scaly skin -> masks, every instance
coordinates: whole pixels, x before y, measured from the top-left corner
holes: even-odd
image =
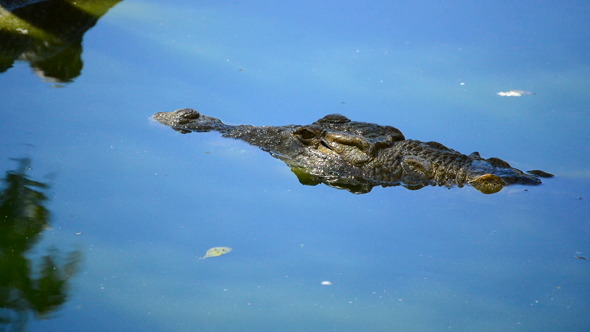
[[[154,114],[154,119],[182,133],[218,131],[225,137],[239,139],[256,146],[285,162],[297,175],[302,183],[314,185],[320,183],[358,193],[367,193],[375,186],[380,185],[384,187],[402,185],[409,189],[419,189],[428,185],[450,187],[456,185],[460,187],[467,184],[486,194],[498,192],[507,184],[539,185],[541,181],[538,176],[549,177],[553,175],[539,171],[532,171],[535,175],[527,174],[511,166],[503,160],[496,158],[483,159],[477,152],[467,156],[436,142],[422,142],[415,140],[407,140],[399,130],[393,127],[361,122],[352,121],[342,115],[334,114],[326,116],[310,125],[266,126],[239,125],[235,126],[224,124],[219,119],[203,115],[193,109],[183,109],[172,112],[162,112]]]

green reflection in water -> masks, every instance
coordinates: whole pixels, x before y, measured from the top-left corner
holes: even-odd
[[[64,304],[68,297],[69,280],[76,273],[81,257],[81,251],[68,252],[63,258],[57,248],[46,249],[46,254],[40,257],[32,257],[27,254],[41,238],[42,232],[49,227],[49,210],[44,206],[48,199],[44,192],[50,188],[47,184],[29,179],[25,173],[30,167],[30,159],[24,158],[17,160],[20,164],[16,171],[7,171],[3,180],[5,187],[0,194],[0,330],[18,331],[23,330],[30,315],[33,314],[40,318],[47,318]]]
[[[15,60],[28,61],[37,75],[49,81],[60,82],[70,82],[75,78],[80,75],[83,65],[81,57],[82,51],[82,40],[84,33],[94,26],[100,17],[121,0],[49,0],[45,1],[23,0],[0,0],[0,72],[4,72],[13,66]]]

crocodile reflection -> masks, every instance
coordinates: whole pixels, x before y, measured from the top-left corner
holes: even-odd
[[[121,0],[47,0],[43,1],[35,0],[0,0],[0,72],[4,72],[11,68],[15,60],[28,61],[36,74],[47,81],[58,82],[70,82],[80,75],[83,65],[81,57],[83,35],[94,26],[100,17]]]
[[[239,139],[256,146],[285,162],[298,177],[301,183],[312,185],[322,183],[335,188],[346,189],[354,193],[367,193],[375,186],[387,187],[401,185],[409,189],[419,189],[429,185],[450,187],[456,185],[461,187],[467,184],[486,194],[496,193],[509,184],[541,185],[540,177],[549,177],[553,175],[540,171],[532,171],[528,174],[510,166],[507,162],[497,158],[484,159],[476,152],[467,156],[436,142],[424,142],[406,139],[401,131],[393,127],[353,121],[340,114],[328,115],[309,125],[265,126],[238,125],[234,126],[225,124],[216,118],[204,115],[192,109],[182,109],[172,112],[162,112],[154,114],[154,119],[181,133],[217,131],[224,137]]]
[[[29,179],[26,173],[30,166],[30,159],[18,159],[20,165],[16,171],[8,171],[3,181],[6,187],[0,192],[0,331],[24,331],[31,313],[40,318],[46,318],[61,307],[68,298],[69,279],[76,273],[81,254],[78,250],[67,253],[64,258],[56,248],[49,248],[47,254],[35,258],[31,254],[35,245],[40,239],[43,231],[49,227],[49,212],[45,206],[48,197],[43,192],[49,188],[47,184]],[[36,247],[35,252],[40,251]]]

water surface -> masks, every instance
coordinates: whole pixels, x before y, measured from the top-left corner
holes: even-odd
[[[265,331],[588,331],[590,285],[590,249],[590,157],[587,140],[590,129],[590,64],[587,58],[590,6],[583,1],[479,4],[463,1],[454,3],[302,2],[282,4],[266,1],[234,2],[106,1],[93,15],[96,24],[84,25],[75,37],[63,33],[56,49],[77,49],[69,56],[82,62],[78,72],[64,76],[37,64],[23,53],[59,63],[50,52],[32,53],[11,43],[12,63],[0,75],[2,110],[0,117],[0,167],[5,178],[17,174],[23,186],[48,196],[32,205],[46,207],[49,218],[36,220],[36,237],[16,255],[8,254],[13,242],[0,244],[3,266],[0,289],[22,290],[29,280],[38,280],[45,256],[53,259],[58,272],[51,281],[65,280],[57,297],[31,296],[56,302],[41,309],[15,290],[17,302],[2,299],[1,322],[3,330],[52,331]],[[190,106],[230,124],[278,125],[310,123],[329,113],[341,113],[352,119],[396,126],[409,138],[442,143],[465,154],[478,151],[485,157],[499,157],[522,169],[542,169],[557,175],[536,187],[511,186],[494,195],[483,195],[474,189],[429,187],[414,192],[400,187],[374,189],[368,194],[356,195],[322,185],[302,186],[286,165],[254,147],[210,133],[182,135],[150,120],[151,114]],[[233,247],[230,254],[198,261],[210,247]],[[11,258],[29,262],[30,274],[16,274]],[[502,98],[498,91],[528,90],[536,94]],[[10,25],[12,36],[25,26]],[[46,184],[37,187],[24,180]]]

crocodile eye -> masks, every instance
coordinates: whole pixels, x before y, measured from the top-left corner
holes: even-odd
[[[294,132],[294,134],[304,140],[308,140],[313,138],[317,136],[317,134],[316,132],[304,127],[301,127]]]

